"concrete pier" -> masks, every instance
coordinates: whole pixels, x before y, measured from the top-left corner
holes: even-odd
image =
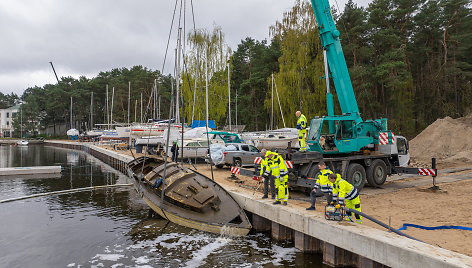
[[[316,238],[310,236],[298,231],[294,231],[294,237],[295,247],[303,252],[308,253],[322,253],[323,251],[323,242],[320,240]]]
[[[254,230],[260,232],[269,232],[274,240],[293,240],[297,249],[307,253],[322,253],[324,263],[334,267],[350,266],[364,268],[391,267],[426,267],[430,268],[467,267],[472,267],[472,257],[461,254],[384,231],[361,225],[326,221],[321,215],[308,213],[305,209],[292,206],[278,206],[272,205],[272,200],[264,199],[255,199],[253,195],[244,193],[237,185],[229,186],[225,185],[225,189],[229,191],[236,200],[251,216]],[[66,148],[81,150],[91,154],[122,172],[126,174],[126,164],[133,158],[86,143],[48,141],[44,144]]]
[[[14,145],[19,141],[21,140],[17,139],[0,139],[0,145]],[[36,140],[32,139],[34,140],[28,140],[29,145],[44,144],[44,140]]]
[[[292,241],[294,237],[294,230],[286,226],[280,224],[276,222],[272,222],[271,225],[271,234],[273,239],[277,241]]]
[[[271,232],[272,226],[272,222],[269,220],[256,214],[252,214],[252,220],[251,222],[254,230],[258,232]]]
[[[6,176],[25,175],[46,174],[54,174],[61,173],[61,166],[34,166],[32,167],[20,167],[4,168],[0,168],[0,176]]]

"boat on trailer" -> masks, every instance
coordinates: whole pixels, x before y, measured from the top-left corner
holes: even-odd
[[[128,163],[128,173],[133,182],[135,189],[151,209],[162,217],[170,221],[183,226],[213,233],[235,236],[243,236],[248,234],[252,227],[244,211],[228,192],[214,181],[199,173],[181,166],[173,161],[166,164],[164,160],[151,157],[140,157]],[[166,171],[166,179],[164,180],[164,171]]]

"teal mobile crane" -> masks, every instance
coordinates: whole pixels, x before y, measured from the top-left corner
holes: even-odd
[[[366,182],[375,187],[382,185],[386,180],[387,176],[393,174],[412,174],[437,176],[435,160],[433,159],[432,168],[408,168],[409,154],[408,141],[403,136],[395,136],[387,127],[387,119],[365,120],[361,117],[340,41],[340,33],[336,28],[331,12],[328,0],[311,0],[315,18],[319,29],[325,62],[325,73],[327,92],[327,116],[311,119],[307,143],[309,147],[308,152],[295,152],[290,148],[277,150],[289,163],[289,186],[294,187],[301,187],[311,191],[314,183],[313,179],[319,171],[317,165],[322,159],[334,171],[340,174],[357,188],[361,190]],[[329,78],[333,80],[342,115],[334,115],[334,99],[329,87]],[[241,175],[252,176],[258,174],[256,163],[256,172],[247,170],[238,169]]]
[[[311,0],[317,24],[320,32],[320,37],[325,57],[325,66],[327,85],[327,106],[328,116],[311,120],[309,133],[307,142],[310,150],[326,154],[347,154],[359,151],[369,145],[380,143],[379,135],[381,131],[387,135],[391,144],[393,137],[392,132],[387,130],[387,119],[367,120],[363,120],[360,114],[353,88],[340,41],[340,33],[337,29],[330,10],[329,2],[326,0]],[[329,89],[329,77],[331,77],[335,87],[342,114],[343,115],[334,115],[334,106],[333,95]]]

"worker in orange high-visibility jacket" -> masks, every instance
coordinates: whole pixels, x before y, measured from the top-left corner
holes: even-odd
[[[288,170],[285,164],[284,158],[275,152],[267,151],[266,154],[269,170],[270,168],[270,174],[274,177],[276,193],[276,201],[272,204],[280,204],[287,205],[289,196],[288,183]]]
[[[330,182],[333,183],[333,202],[336,202],[340,205],[361,212],[361,204],[360,200],[359,191],[351,184],[345,180],[341,178],[341,174],[330,174],[329,177]],[[360,215],[347,211],[346,214],[346,220],[357,223],[362,224],[362,218]]]

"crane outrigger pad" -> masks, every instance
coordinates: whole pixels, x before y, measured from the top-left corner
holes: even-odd
[[[140,157],[128,163],[128,175],[133,181],[135,189],[152,210],[167,220],[183,226],[209,232],[234,236],[243,236],[248,234],[252,227],[244,211],[228,192],[216,182],[201,174],[181,166],[173,162],[169,162],[165,166],[165,161],[160,159],[148,157]],[[166,171],[166,178],[164,178],[164,167]]]

